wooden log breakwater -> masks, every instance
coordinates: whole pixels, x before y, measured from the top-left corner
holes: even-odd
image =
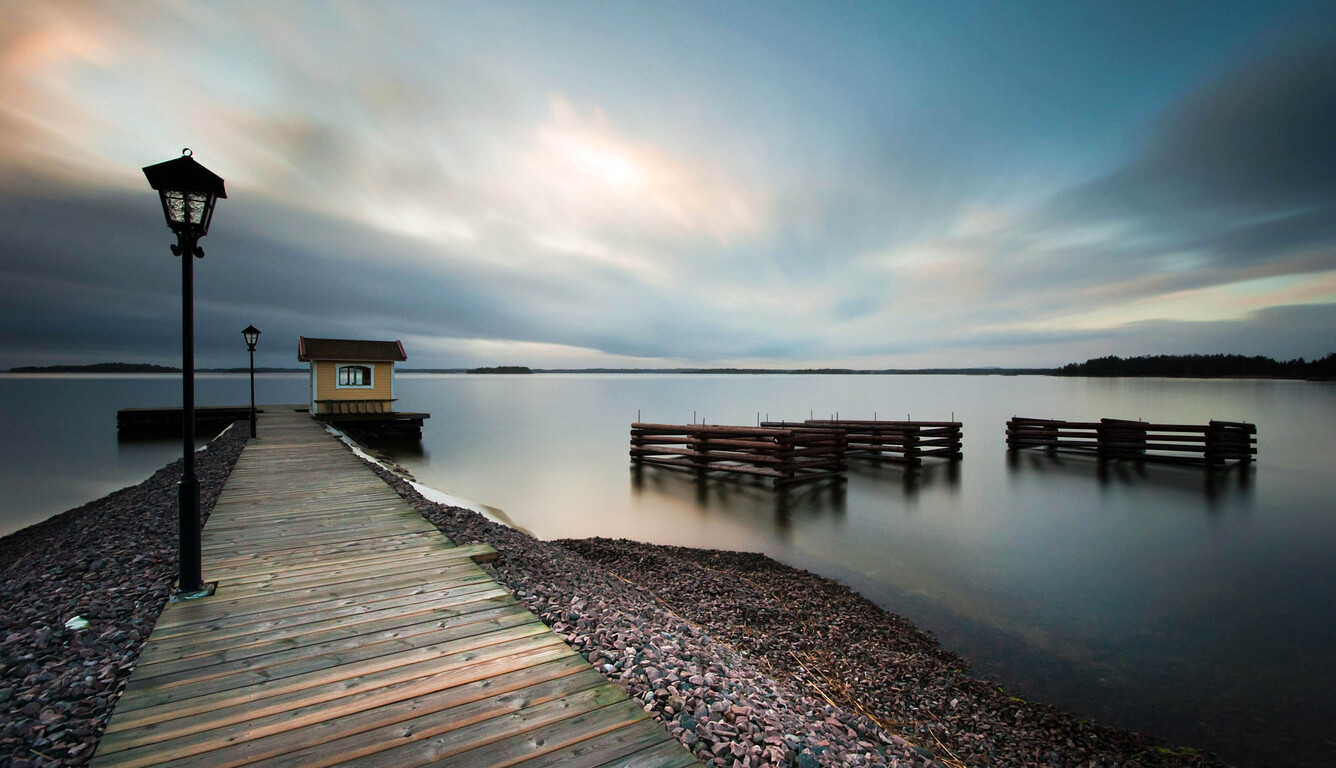
[[[1071,422],[1063,420],[1014,417],[1006,423],[1008,450],[1039,448],[1048,450],[1092,454],[1103,460],[1130,460],[1218,467],[1230,462],[1251,462],[1256,454],[1256,425],[1248,423],[1211,420],[1207,425],[1163,424],[1105,418],[1097,422]]]
[[[796,428],[748,427],[697,424],[677,425],[635,422],[631,425],[630,454],[631,461],[699,472],[727,472],[773,478],[776,487],[832,478],[842,478],[847,466],[845,458],[847,439],[841,430],[811,427]]]
[[[962,423],[954,421],[899,421],[811,419],[802,422],[762,422],[762,426],[828,429],[838,430],[846,436],[848,457],[867,461],[921,466],[923,458],[937,457],[955,461],[962,459]]]
[[[183,424],[183,410],[179,407],[158,408],[129,408],[117,410],[117,430],[122,437],[150,437],[180,434]],[[195,426],[198,433],[221,430],[235,421],[250,419],[250,405],[232,406],[196,406],[194,410]],[[264,408],[257,407],[256,413],[264,413]]]

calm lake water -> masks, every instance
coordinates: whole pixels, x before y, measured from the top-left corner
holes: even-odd
[[[1336,385],[1301,382],[967,376],[597,375],[486,376],[405,374],[395,384],[402,409],[431,411],[420,450],[390,452],[427,485],[501,510],[540,538],[608,536],[701,547],[753,550],[843,581],[884,607],[910,617],[1010,691],[1108,723],[1158,734],[1175,743],[1211,749],[1242,765],[1330,766],[1336,708],[1336,476],[1326,440],[1336,419]],[[696,482],[690,475],[650,468],[634,472],[628,463],[628,427],[639,411],[644,421],[753,424],[758,417],[845,416],[963,421],[965,461],[909,473],[896,468],[855,468],[841,491],[808,488],[782,497],[749,482]],[[5,492],[0,508],[1,534],[137,481],[178,455],[178,442],[117,443],[114,418],[118,407],[179,404],[178,380],[159,376],[8,376],[0,376],[9,440],[2,445]],[[1005,451],[1004,424],[1013,415],[1091,420],[1106,416],[1197,424],[1212,418],[1257,423],[1259,459],[1254,468],[1210,475],[1195,469],[1117,464]],[[246,376],[214,375],[198,379],[200,404],[237,404],[247,399]],[[307,394],[304,374],[257,376],[257,395],[262,402],[302,402]]]

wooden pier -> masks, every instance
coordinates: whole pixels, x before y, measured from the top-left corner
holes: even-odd
[[[242,452],[202,535],[205,579],[218,584],[212,597],[168,604],[154,628],[91,763],[96,768],[172,765],[209,766],[445,765],[490,766],[696,766],[693,755],[474,563],[496,555],[488,545],[456,547],[308,415],[288,410],[262,415],[259,434]]]
[[[1060,420],[1014,417],[1006,423],[1008,450],[1033,449],[1091,454],[1102,460],[1127,460],[1220,467],[1232,462],[1251,462],[1256,454],[1256,426],[1251,423],[1212,421],[1205,425],[1161,424],[1105,418],[1097,422],[1072,422]]]
[[[631,461],[699,472],[725,472],[772,478],[776,487],[832,478],[841,478],[847,467],[845,460],[846,439],[840,430],[807,427],[799,428],[748,427],[716,425],[674,425],[636,422],[631,425],[630,454]]]
[[[839,430],[847,437],[847,457],[871,462],[902,464],[915,467],[920,466],[924,458],[936,457],[954,461],[963,459],[961,422],[810,419],[802,422],[761,422],[762,426],[773,427],[831,429]]]

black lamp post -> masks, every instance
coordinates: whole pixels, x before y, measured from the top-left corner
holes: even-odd
[[[194,367],[193,259],[205,257],[197,241],[207,233],[217,198],[226,198],[223,179],[193,160],[189,149],[184,149],[180,158],[142,168],[151,187],[159,193],[168,226],[177,235],[177,243],[170,247],[174,255],[182,257],[183,369],[183,471],[178,487],[179,541],[179,565],[178,598],[197,597],[208,593],[202,578],[201,551],[201,529],[198,481],[195,474]]]
[[[250,354],[250,393],[251,397],[250,418],[250,438],[256,438],[256,419],[254,377],[254,352],[261,332],[252,325],[248,325],[242,332]]]

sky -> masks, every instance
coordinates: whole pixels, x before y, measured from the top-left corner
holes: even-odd
[[[140,168],[179,156],[183,147],[227,183],[195,270],[197,365],[245,366],[244,326],[262,329],[256,365],[296,367],[297,336],[402,339],[412,367],[815,367],[1051,366],[1106,355],[1229,353],[1315,358],[1336,351],[1336,4],[1322,2],[879,2],[875,3],[701,2],[43,2],[0,0],[0,367],[116,361],[180,364],[180,268],[159,205]]]

